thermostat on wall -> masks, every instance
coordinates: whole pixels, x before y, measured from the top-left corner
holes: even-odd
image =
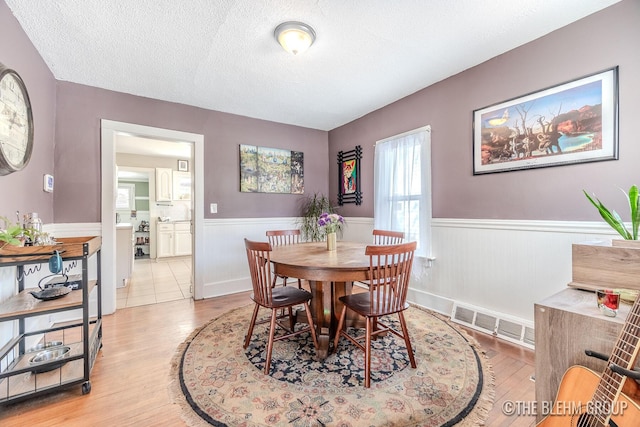
[[[43,190],[50,193],[53,192],[54,186],[54,178],[52,175],[46,174],[44,175],[43,186]]]

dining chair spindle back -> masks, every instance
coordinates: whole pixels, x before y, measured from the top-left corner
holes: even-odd
[[[372,233],[373,237],[373,245],[393,245],[400,244],[404,242],[404,232],[378,229],[374,229]],[[359,281],[358,283],[369,285],[369,281]]]
[[[405,236],[404,232],[388,230],[374,229],[373,232],[373,241],[375,245],[394,245],[403,243]]]
[[[301,242],[301,231],[298,229],[289,229],[287,230],[269,230],[265,233],[268,239],[272,246],[276,246],[292,244],[296,244]]]
[[[288,230],[270,230],[266,231],[266,235],[272,247],[295,244],[301,243],[301,231],[298,229],[290,229]],[[288,278],[287,276],[280,275],[276,275],[276,281],[278,277],[282,279],[282,285],[286,287]],[[302,281],[298,277],[298,288],[302,289]],[[274,280],[274,285],[276,284]]]
[[[245,238],[245,245],[251,278],[253,291],[251,298],[255,303],[254,309],[248,332],[245,338],[244,349],[249,346],[260,307],[266,308],[271,310],[269,333],[266,352],[264,373],[268,375],[270,370],[273,342],[308,332],[311,334],[315,348],[318,349],[318,342],[314,324],[309,304],[313,294],[305,290],[292,287],[273,287],[270,256],[272,248],[270,242],[254,242]],[[307,316],[308,325],[296,330],[291,308],[298,305],[303,305]],[[279,321],[277,313],[281,309],[288,309],[289,315],[289,326],[285,325]],[[285,333],[276,337],[275,332],[278,326],[284,329]]]
[[[341,297],[340,300],[343,304],[334,341],[334,350],[337,349],[340,337],[345,337],[365,353],[365,375],[364,384],[365,388],[370,388],[372,348],[371,343],[373,337],[389,331],[404,340],[410,362],[412,368],[417,368],[403,311],[410,307],[406,301],[415,250],[417,246],[417,242],[410,242],[396,245],[372,245],[366,247],[365,253],[370,259],[368,292],[355,293]],[[365,318],[366,322],[364,335],[351,336],[344,327],[347,310],[351,310]],[[387,324],[380,321],[380,317],[396,313],[399,316],[400,332]]]

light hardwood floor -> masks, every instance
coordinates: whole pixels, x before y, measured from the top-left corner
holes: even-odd
[[[185,426],[179,406],[172,403],[168,389],[171,379],[169,375],[171,361],[177,348],[195,328],[230,309],[251,303],[247,293],[193,302],[187,299],[121,309],[116,314],[104,317],[103,347],[97,359],[91,375],[92,392],[82,396],[80,386],[75,386],[41,398],[0,407],[0,427],[21,426]],[[534,356],[532,351],[484,334],[470,331],[486,352],[495,373],[495,402],[486,426],[534,426],[534,417],[505,416],[501,409],[504,401],[534,401],[534,383],[529,379],[534,370]]]

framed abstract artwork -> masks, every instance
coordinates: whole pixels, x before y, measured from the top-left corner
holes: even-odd
[[[358,144],[354,150],[344,151],[340,151],[337,156],[339,176],[338,184],[339,182],[338,204],[342,205],[346,203],[354,203],[359,206],[362,202],[360,164],[362,156],[362,148]]]
[[[520,97],[473,111],[473,175],[588,162],[618,159],[618,67],[604,71]]]

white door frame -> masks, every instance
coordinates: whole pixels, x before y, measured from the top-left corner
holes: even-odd
[[[204,229],[204,192],[203,188],[204,178],[204,135],[102,119],[101,124],[101,177],[102,181],[101,194],[101,217],[102,237],[101,270],[103,308],[105,314],[115,313],[116,308],[116,292],[115,269],[116,260],[115,229],[115,190],[117,183],[117,177],[115,171],[115,141],[118,133],[125,133],[129,135],[170,141],[194,143],[194,156],[192,160],[194,177],[194,210],[192,218],[193,222],[193,273],[194,299],[202,299],[204,284],[203,276],[204,266],[204,245],[202,240]]]

